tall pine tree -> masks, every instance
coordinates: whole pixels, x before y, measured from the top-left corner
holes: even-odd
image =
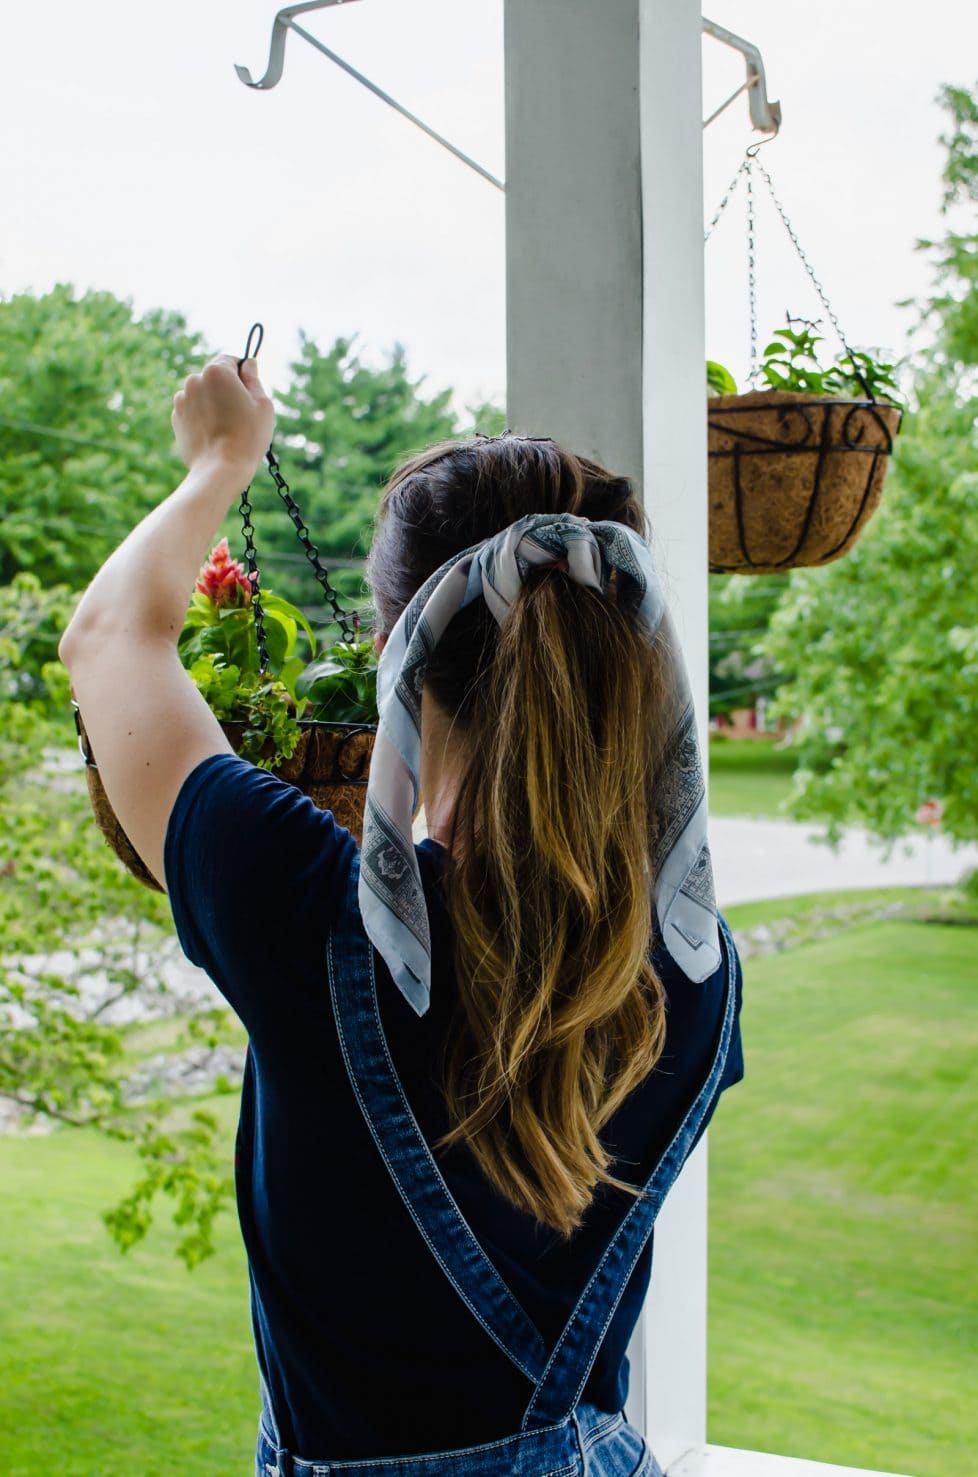
[[[378,368],[363,364],[350,338],[337,338],[326,352],[303,333],[299,357],[293,362],[290,387],[280,396],[275,445],[282,471],[298,501],[312,540],[326,559],[359,563],[366,558],[381,490],[396,465],[410,453],[459,434],[458,418],[450,405],[451,389],[425,397],[420,379],[410,379],[404,349],[398,345]],[[307,609],[317,608],[319,587],[304,561],[301,546],[266,471],[259,470],[252,493],[259,554],[271,555],[263,572],[264,581]],[[361,567],[330,569],[330,579],[353,606],[362,605],[365,599]]]

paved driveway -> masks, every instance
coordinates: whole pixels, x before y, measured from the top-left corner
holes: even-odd
[[[862,832],[847,832],[838,853],[812,841],[819,828],[781,820],[763,820],[716,817],[709,823],[718,897],[721,906],[819,891],[950,883],[978,865],[978,845],[954,852],[942,837],[930,834],[896,848],[887,861]],[[204,973],[185,960],[175,939],[168,941],[161,958],[158,951],[147,974],[153,979],[158,969],[173,992],[162,996],[154,989],[133,992],[105,1013],[105,1020],[120,1024],[191,1010],[202,1000],[217,1000],[216,990]],[[30,962],[70,976],[76,975],[86,1005],[99,1006],[116,988],[90,957],[68,951]],[[147,962],[136,959],[136,968]],[[419,825],[415,835],[425,834]]]
[[[895,846],[889,860],[863,831],[848,831],[836,852],[814,840],[821,828],[783,820],[763,820],[716,817],[710,821],[710,841],[720,906],[818,891],[953,883],[970,870],[978,867],[978,846],[972,845],[955,851],[943,836],[929,833]]]

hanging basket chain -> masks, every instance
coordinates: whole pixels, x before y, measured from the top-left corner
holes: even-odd
[[[313,544],[297,503],[280,469],[280,465],[271,446],[265,455],[268,467],[279,494],[292,522],[305,554],[332,610],[335,621],[340,626],[345,643],[352,646],[359,638],[359,615],[354,611],[351,621],[341,607],[338,595],[331,583],[321,560],[317,546]]]
[[[251,607],[254,620],[260,667],[260,671],[263,675],[267,669],[267,651],[263,609],[260,598],[260,576],[254,539],[254,527],[251,519],[252,507],[248,496],[250,486],[241,493],[240,510],[245,547],[245,555],[252,587]]]
[[[756,388],[759,370],[758,343],[755,212],[752,169],[754,158],[751,154],[746,157],[746,193],[747,215],[748,257],[748,284],[750,331],[750,358],[749,381],[752,390]]]
[[[760,162],[753,159],[766,185],[779,216],[826,313],[847,356],[854,376],[859,382],[869,400],[874,404],[876,398],[857,366],[852,351],[842,330],[837,316],[828,299],[825,291],[802,247],[794,229],[775,190],[770,174]]]
[[[266,452],[266,461],[277,490],[293,523],[301,544],[347,645],[353,646],[359,638],[360,620],[356,612],[349,619],[340,605],[338,593],[331,584],[317,548],[312,542],[297,503],[282,473],[274,449],[271,445]],[[252,587],[251,609],[253,613],[261,674],[266,674],[268,667],[267,645],[260,591],[260,576],[254,539],[255,529],[251,520],[252,506],[249,498],[250,486],[241,493],[240,510],[245,547],[245,554]],[[263,339],[263,326],[257,322],[249,332],[244,358],[256,357]],[[257,334],[257,343],[252,348],[252,342]],[[244,360],[238,360],[239,369]]]
[[[810,280],[849,361],[853,377],[859,382],[868,400],[875,405],[876,397],[856,363],[853,353],[822,285],[807,257],[774,187],[770,174],[756,156],[761,145],[750,145],[704,235],[704,242],[708,242],[736,190],[741,174],[746,176],[748,250],[748,280],[751,338],[749,384],[755,389],[758,375],[756,263],[755,230],[756,223],[752,173],[755,163],[767,188],[780,219]]]
[[[745,157],[738,168],[718,206],[717,210],[704,234],[704,243],[708,242],[713,232],[736,190],[741,175],[746,172],[749,167],[749,158]]]

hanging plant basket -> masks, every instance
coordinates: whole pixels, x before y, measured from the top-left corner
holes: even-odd
[[[709,496],[709,564],[712,572],[775,573],[794,567],[827,564],[848,552],[879,503],[894,438],[903,414],[895,405],[867,400],[843,400],[789,391],[763,390],[745,394],[712,396],[708,402]]]
[[[368,773],[377,728],[373,725],[333,724],[310,720],[298,720],[302,731],[294,754],[271,771],[307,795],[319,809],[330,810],[338,823],[352,832],[357,841],[361,842]],[[143,862],[122,827],[105,792],[78,707],[74,709],[81,751],[86,763],[86,777],[95,819],[110,846],[135,878],[154,891],[163,890]],[[243,740],[246,725],[242,722],[222,722],[220,726],[236,752]]]
[[[709,565],[711,572],[765,574],[830,563],[850,549],[880,502],[893,442],[903,419],[895,367],[866,352],[853,352],[819,281],[753,144],[749,147],[707,231],[708,240],[743,174],[745,181],[752,386],[762,376],[770,387],[739,395],[728,371],[711,360],[707,367],[708,398],[709,508]],[[843,355],[831,367],[819,364],[817,324],[788,314],[786,328],[776,329],[759,362],[758,339],[754,184],[755,172],[763,180],[776,211],[843,349]]]
[[[248,487],[241,493],[240,510],[248,573],[230,555],[226,538],[219,541],[200,573],[177,650],[236,753],[245,748],[246,731],[252,735],[244,757],[261,763],[308,796],[319,809],[327,810],[361,842],[369,768],[377,730],[373,651],[369,642],[360,641],[358,616],[345,613],[271,445],[265,458],[272,480],[344,639],[304,667],[295,650],[300,628],[306,632],[314,658],[316,641],[308,621],[301,610],[261,587]],[[162,891],[126,835],[106,794],[77,703],[71,698],[93,811],[105,838],[133,876],[152,889]],[[261,713],[257,732],[272,734],[256,754],[255,731],[247,722],[224,719],[222,713]],[[255,323],[249,334],[244,358],[256,356],[263,340],[263,325]],[[280,722],[268,727],[269,709],[253,706],[264,694],[278,720],[286,719],[289,743],[283,742]],[[288,748],[298,726],[298,739],[290,757],[268,764]],[[293,717],[308,709],[320,716]]]

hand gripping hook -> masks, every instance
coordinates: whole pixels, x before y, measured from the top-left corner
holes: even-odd
[[[256,358],[263,342],[264,330],[261,322],[255,322],[249,332],[243,357],[237,361],[239,372],[245,359]],[[257,341],[253,350],[252,342],[257,334]]]

